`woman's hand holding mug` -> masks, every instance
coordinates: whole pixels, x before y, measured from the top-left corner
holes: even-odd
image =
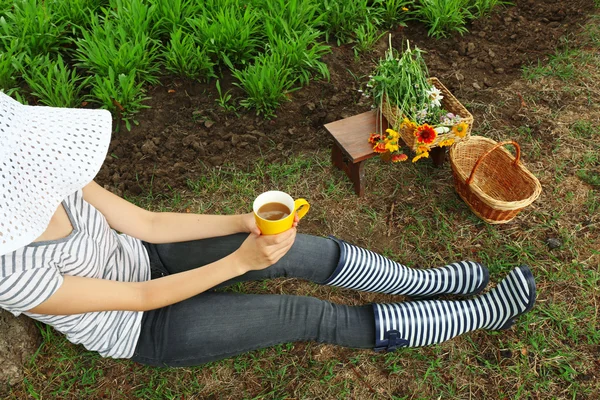
[[[295,200],[286,193],[277,191],[269,191],[258,196],[254,202],[252,215],[254,220],[254,225],[250,220],[250,215],[244,215],[245,224],[250,234],[236,253],[239,257],[239,263],[242,268],[242,273],[252,270],[264,269],[275,263],[288,252],[294,242],[296,235],[296,227],[299,221],[308,211],[310,207],[309,203],[304,199]]]

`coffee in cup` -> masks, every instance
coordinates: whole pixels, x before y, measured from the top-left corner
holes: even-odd
[[[295,200],[285,192],[277,191],[269,191],[263,193],[256,198],[253,205],[253,209],[256,223],[263,234],[277,234],[286,231],[292,227],[294,220],[294,214],[298,213],[298,218],[302,218],[308,211],[310,207],[309,203],[303,198]]]
[[[272,203],[267,203],[261,206],[257,212],[258,216],[266,220],[273,221],[279,220],[284,218],[291,214],[290,209],[285,205],[281,203],[277,202],[270,202]]]

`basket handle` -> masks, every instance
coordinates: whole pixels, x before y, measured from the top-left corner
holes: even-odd
[[[517,165],[520,159],[520,147],[517,142],[511,140],[509,141],[500,142],[495,145],[489,150],[480,156],[475,164],[469,177],[466,181],[466,185],[470,185],[473,179],[475,172],[485,157],[486,157],[495,150],[500,147],[508,144],[512,144],[516,150],[516,156],[513,165]]]

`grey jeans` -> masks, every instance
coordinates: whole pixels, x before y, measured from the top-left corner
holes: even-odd
[[[141,333],[132,360],[146,365],[179,367],[192,366],[236,355],[253,350],[288,342],[303,341],[315,341],[355,348],[373,348],[375,341],[375,331],[373,311],[371,305],[354,307],[336,304],[305,296],[241,294],[211,290],[167,307],[149,311],[143,314]],[[294,277],[320,283],[324,282],[334,271],[339,258],[339,247],[332,239],[299,234],[290,250],[279,262],[264,270],[250,272],[219,285],[215,289],[243,281],[258,280],[280,277]],[[154,244],[144,243],[150,256],[153,279],[206,265],[222,258],[236,250],[246,238],[246,233],[187,242],[164,244]]]

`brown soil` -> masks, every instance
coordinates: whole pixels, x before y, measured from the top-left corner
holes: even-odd
[[[365,55],[358,62],[350,45],[332,48],[332,53],[325,57],[332,77],[329,82],[315,82],[293,94],[290,101],[281,107],[275,119],[267,121],[244,109],[237,114],[223,111],[214,100],[218,97],[214,83],[201,83],[165,77],[161,85],[150,89],[149,108],[137,116],[139,124],[129,132],[123,128],[114,135],[107,160],[96,180],[119,194],[140,194],[152,187],[156,192],[164,189],[185,190],[187,179],[199,176],[204,170],[228,162],[241,169],[251,165],[261,156],[268,162],[282,160],[291,154],[330,146],[330,140],[322,124],[369,110],[370,104],[357,92],[387,47],[387,38],[383,38],[371,54]],[[578,29],[594,8],[593,0],[577,0],[566,2],[555,0],[526,0],[473,23],[468,34],[440,40],[428,39],[424,25],[414,23],[393,33],[393,45],[399,49],[406,40],[426,51],[426,59],[431,75],[437,77],[465,104],[487,104],[494,101],[495,91],[485,89],[501,89],[520,77],[522,66],[543,58],[558,46],[560,38]],[[518,111],[525,93],[516,93],[498,113],[498,123],[510,127],[519,125]],[[241,93],[226,76],[222,83],[224,90],[231,89],[235,99],[241,97]],[[475,118],[475,131],[478,126],[478,109],[470,109]]]

